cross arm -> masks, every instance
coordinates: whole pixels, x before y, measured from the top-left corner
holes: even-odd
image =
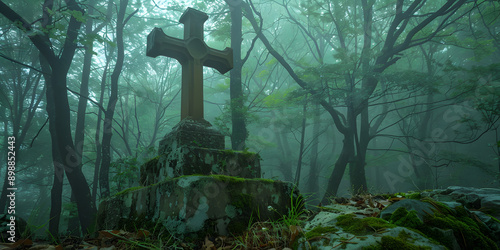
[[[227,72],[233,68],[233,50],[227,47],[223,50],[209,49],[209,51],[206,59],[203,65],[213,68],[217,69],[221,74],[223,74]]]
[[[187,60],[189,53],[186,48],[185,41],[177,38],[171,37],[165,34],[161,28],[154,28],[148,36],[147,41],[147,48],[146,55],[150,57],[156,57],[161,55],[174,58],[178,60],[181,64]]]

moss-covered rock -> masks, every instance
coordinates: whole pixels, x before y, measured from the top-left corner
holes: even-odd
[[[292,183],[284,182],[277,182],[259,179],[245,179],[234,177],[217,175],[219,176],[184,176],[168,180],[146,187],[128,189],[100,203],[97,219],[98,229],[122,229],[132,227],[139,228],[159,224],[171,233],[181,237],[205,237],[207,233],[214,235],[224,235],[240,233],[247,229],[251,220],[277,220],[291,211],[292,200],[298,199],[299,193]],[[271,206],[275,209],[270,211],[267,206]]]
[[[376,248],[376,249],[385,250],[403,250],[401,249],[410,250],[421,250],[430,249],[432,248],[428,247],[417,246],[407,241],[409,240],[402,237],[382,236],[380,244],[380,248]]]
[[[390,220],[389,221],[394,224],[399,226],[415,228],[423,224],[423,222],[418,216],[415,210],[408,211],[405,207],[399,207],[391,216]]]
[[[471,216],[470,212],[462,206],[458,206],[451,208],[445,204],[426,197],[422,201],[412,200],[403,200],[395,203],[384,210],[380,215],[390,219],[388,220],[395,225],[411,228],[426,235],[428,237],[451,249],[458,247],[465,249],[471,246],[478,247],[478,249],[498,249],[496,243],[489,238],[490,231],[485,224],[478,220],[474,220]]]

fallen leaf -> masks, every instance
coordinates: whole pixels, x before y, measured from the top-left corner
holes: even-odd
[[[289,230],[290,228],[291,235],[290,242],[291,246],[294,242],[296,238],[302,231],[301,227],[299,226],[294,225],[290,225]]]
[[[146,230],[141,230],[143,229],[137,231],[137,238],[142,239],[143,239],[147,238],[150,234],[150,232]]]
[[[16,248],[22,246],[28,246],[33,245],[33,242],[29,239],[21,239],[17,241],[11,246],[14,248]]]

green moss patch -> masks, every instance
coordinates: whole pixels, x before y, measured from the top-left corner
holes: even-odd
[[[412,210],[413,211],[409,211],[404,207],[399,207],[399,208],[395,210],[391,217],[389,221],[393,224],[404,227],[408,227],[415,228],[422,225],[423,221],[419,218],[416,211]]]
[[[441,243],[451,249],[452,247],[451,242],[447,241],[439,231],[430,229],[430,227],[434,227],[442,229],[452,229],[457,240],[462,249],[466,249],[474,246],[475,249],[498,249],[497,245],[480,230],[480,226],[468,217],[469,221],[463,218],[458,218],[454,216],[437,213],[435,215],[426,217],[426,225],[416,229],[418,229]]]
[[[397,226],[392,224],[384,220],[379,218],[369,217],[361,219],[356,217],[356,215],[352,214],[341,215],[341,216],[337,217],[337,221],[336,225],[342,227],[344,231],[357,235],[365,235],[370,233],[384,231],[382,229],[393,228]]]
[[[324,227],[318,226],[305,233],[305,236],[307,240],[308,240],[315,237],[322,236],[328,233],[333,233],[339,230],[336,229],[338,228],[332,227]]]
[[[403,249],[408,250],[418,250],[431,249],[431,247],[424,247],[415,245],[399,237],[385,236],[384,235],[381,239],[380,246],[381,247],[377,249],[392,250],[399,250]]]
[[[383,236],[380,241],[377,245],[363,248],[365,250],[399,250],[403,249],[408,250],[420,250],[431,249],[431,247],[428,247],[418,246],[412,243],[415,241],[406,231],[402,230],[398,235],[397,237],[387,236]]]
[[[497,245],[489,238],[487,237],[488,229],[482,222],[476,221],[471,218],[469,212],[462,206],[458,206],[453,209],[442,203],[429,198],[425,198],[421,200],[429,203],[434,207],[433,212],[425,215],[423,221],[418,218],[416,211],[409,211],[405,208],[401,207],[394,211],[389,220],[392,224],[412,229],[422,233],[433,240],[451,249],[453,248],[453,237],[446,235],[446,231],[451,229],[455,238],[462,249],[468,249],[472,247],[479,249],[498,249]],[[396,244],[397,240],[387,238],[386,243],[391,242]]]

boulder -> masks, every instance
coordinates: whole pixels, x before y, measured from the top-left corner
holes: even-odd
[[[441,202],[450,202],[454,201],[459,203],[465,207],[469,209],[480,209],[495,217],[496,219],[500,219],[500,189],[496,188],[481,188],[469,187],[451,186],[445,189],[437,189],[425,192],[422,192],[422,196],[431,198]]]
[[[422,221],[424,220],[424,216],[427,214],[433,214],[432,210],[435,208],[431,205],[431,204],[417,200],[411,199],[404,199],[402,200],[397,202],[389,206],[383,210],[382,210],[380,214],[380,218],[384,219],[389,221],[392,215],[398,208],[403,207],[409,212],[410,211],[415,211],[418,218]]]

